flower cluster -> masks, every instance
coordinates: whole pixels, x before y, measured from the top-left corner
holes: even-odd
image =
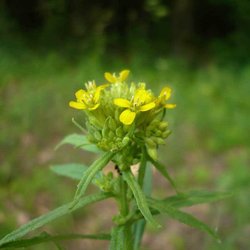
[[[167,128],[167,123],[162,121],[157,117],[161,113],[165,114],[165,109],[173,109],[177,104],[169,104],[165,102],[171,97],[171,89],[165,86],[158,97],[155,97],[152,91],[146,89],[146,83],[140,83],[136,86],[133,82],[130,86],[125,82],[129,74],[130,70],[123,70],[118,77],[114,74],[106,73],[104,75],[107,81],[111,83],[102,85],[97,87],[95,81],[86,84],[86,90],[82,89],[76,92],[76,102],[72,101],[69,103],[70,107],[84,110],[88,118],[86,123],[88,130],[88,138],[90,142],[96,144],[99,149],[105,152],[110,150],[113,151],[120,151],[116,155],[115,160],[120,167],[122,166],[126,167],[140,161],[140,153],[138,149],[141,144],[146,144],[149,155],[154,159],[157,159],[156,148],[160,145],[165,145],[164,139],[171,133]],[[132,135],[128,136],[128,133],[133,129]],[[109,90],[106,88],[110,86]]]

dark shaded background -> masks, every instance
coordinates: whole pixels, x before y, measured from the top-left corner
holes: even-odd
[[[169,102],[178,104],[176,109],[167,111],[166,119],[173,133],[167,140],[167,146],[161,148],[160,157],[181,190],[203,189],[216,190],[242,190],[235,198],[212,205],[200,205],[185,210],[208,223],[213,229],[217,229],[223,244],[218,244],[207,235],[164,217],[159,218],[165,228],[160,232],[148,225],[142,249],[195,250],[239,250],[249,249],[250,226],[249,202],[250,104],[249,100],[250,86],[250,0],[212,0],[208,1],[188,0],[167,1],[153,0],[122,1],[38,0],[22,1],[14,0],[0,0],[0,7],[0,206],[0,238],[30,220],[71,200],[78,182],[57,176],[49,170],[49,165],[75,162],[91,164],[96,156],[65,146],[54,152],[54,147],[64,136],[70,133],[80,132],[71,122],[72,117],[84,125],[84,118],[82,113],[68,107],[68,102],[75,99],[74,94],[78,89],[83,88],[85,82],[95,79],[99,85],[106,83],[103,72],[118,72],[124,69],[132,70],[127,81],[145,82],[157,95],[163,86],[171,86],[173,93]],[[108,201],[90,207],[43,227],[39,232],[45,230],[50,233],[106,233],[112,225],[111,218],[117,211],[116,204]],[[173,193],[167,182],[155,170],[153,197],[162,198]],[[84,240],[64,243],[67,249],[108,249],[107,243]],[[26,249],[55,249],[53,245],[47,244]],[[87,193],[96,192],[96,187],[91,187]],[[112,164],[104,171],[113,170]]]

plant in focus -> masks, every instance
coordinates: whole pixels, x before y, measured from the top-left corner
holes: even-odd
[[[95,239],[110,240],[110,249],[139,250],[145,226],[148,221],[158,228],[162,227],[153,217],[158,214],[164,214],[169,217],[192,227],[205,231],[219,241],[215,233],[207,224],[178,209],[180,208],[208,202],[214,202],[232,196],[231,192],[212,192],[204,191],[180,192],[164,166],[158,159],[157,150],[161,145],[165,145],[165,139],[171,134],[167,122],[163,121],[167,109],[174,109],[177,104],[169,104],[168,100],[171,95],[170,87],[164,87],[158,96],[146,88],[146,83],[133,84],[129,85],[125,82],[129,74],[129,70],[123,70],[118,77],[114,74],[105,73],[105,77],[109,84],[97,86],[95,81],[86,84],[86,89],[82,89],[76,92],[76,100],[69,103],[70,107],[83,111],[86,116],[86,128],[84,128],[73,119],[74,123],[84,134],[75,134],[67,136],[57,147],[67,143],[71,144],[81,149],[99,154],[100,156],[89,168],[82,164],[71,164],[52,166],[52,170],[58,174],[80,180],[74,198],[71,203],[62,206],[46,214],[31,221],[8,235],[0,241],[0,248],[13,248],[29,246],[44,242],[52,241],[58,249],[65,249],[61,244],[62,240],[91,238]],[[118,202],[119,213],[113,216],[114,225],[109,234],[89,235],[70,234],[58,235],[50,235],[45,232],[35,237],[28,239],[19,239],[29,232],[57,218],[70,213],[86,205],[112,198]],[[152,181],[151,164],[167,179],[177,194],[159,201],[150,196]],[[100,192],[89,196],[84,196],[86,190],[91,183],[99,186]],[[110,161],[114,163],[117,175],[110,172],[105,175],[100,172]],[[138,173],[131,172],[131,165],[139,165]]]

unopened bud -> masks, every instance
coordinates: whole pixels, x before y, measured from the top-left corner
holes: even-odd
[[[102,136],[100,132],[99,131],[95,131],[94,134],[95,139],[99,141],[103,140],[102,139]]]
[[[117,123],[116,123],[115,119],[111,118],[109,121],[108,125],[111,130],[114,131],[115,131],[117,127]]]
[[[160,137],[162,136],[162,132],[163,131],[157,130],[155,134],[155,136]]]
[[[161,138],[157,138],[157,144],[160,145],[166,145],[165,141]]]
[[[147,149],[148,153],[153,160],[156,161],[157,161],[158,158],[156,149],[149,148]]]
[[[168,122],[160,122],[158,128],[163,131],[164,130],[167,128],[168,124]]]
[[[162,137],[165,139],[172,133],[170,132],[172,131],[168,130],[164,132],[163,133]]]
[[[122,138],[124,135],[124,133],[122,127],[120,127],[116,129],[116,134],[117,136]]]
[[[89,117],[90,124],[101,130],[103,127],[99,120],[92,116]]]
[[[115,137],[115,133],[112,131],[111,130],[108,134],[109,137],[115,139],[117,139],[113,137]]]
[[[150,138],[145,138],[145,143],[151,148],[155,148],[156,147],[156,143]]]

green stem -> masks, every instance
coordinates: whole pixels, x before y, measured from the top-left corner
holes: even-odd
[[[121,176],[120,174],[118,178],[119,178],[120,190],[120,214],[125,217],[126,216],[127,216],[129,210],[128,207],[128,203],[126,194],[127,192],[127,184],[123,178],[122,174]]]
[[[143,187],[143,183],[145,174],[147,159],[147,153],[146,148],[143,144],[143,146],[141,146],[142,151],[141,162],[139,170],[138,181],[139,184],[141,188]]]

